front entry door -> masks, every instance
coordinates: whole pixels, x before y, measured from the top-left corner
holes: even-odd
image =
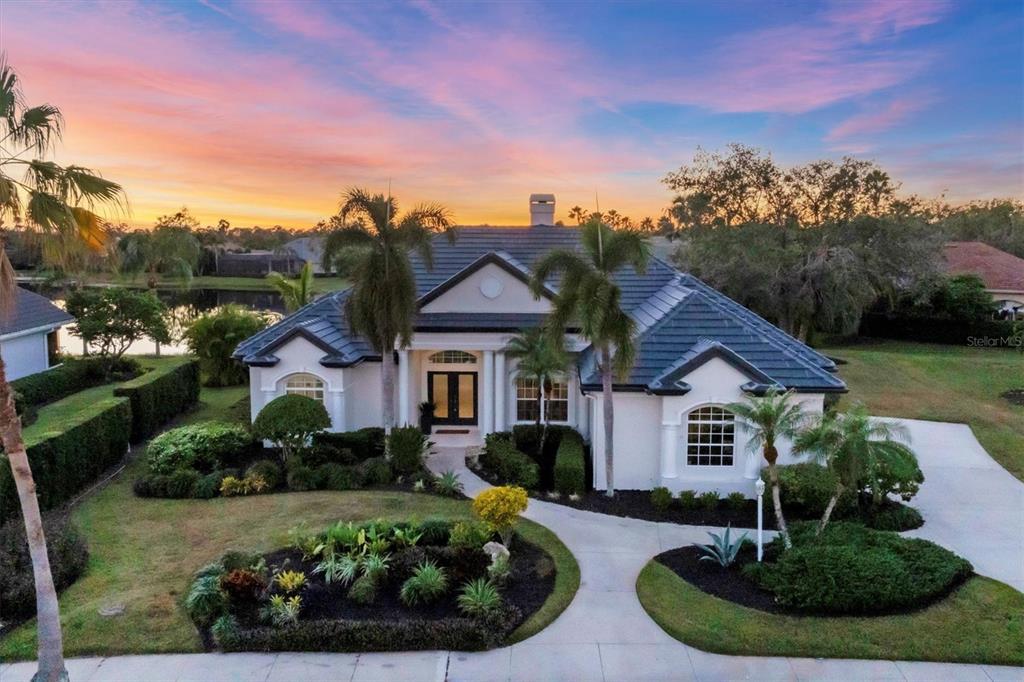
[[[428,398],[435,406],[434,423],[441,425],[477,425],[477,374],[473,372],[428,372]]]

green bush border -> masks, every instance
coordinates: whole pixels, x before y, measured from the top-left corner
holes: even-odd
[[[163,425],[192,407],[198,402],[200,391],[200,377],[198,360],[183,358],[179,364],[154,369],[115,388],[114,395],[128,398],[131,404],[132,421],[131,430],[131,442],[139,442],[151,436]]]
[[[574,494],[582,494],[586,489],[586,469],[583,439],[578,433],[574,432],[563,436],[558,448],[555,459],[553,475],[554,488],[560,493],[567,495]]]

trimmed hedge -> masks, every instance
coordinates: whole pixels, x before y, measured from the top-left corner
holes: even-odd
[[[401,621],[313,620],[277,627],[261,627],[228,631],[218,638],[218,644],[224,652],[253,651],[307,651],[352,652],[428,650],[478,651],[488,649],[502,643],[521,617],[519,610],[507,605],[498,616],[483,620],[461,617],[451,617],[437,620],[415,619]]]
[[[17,395],[18,413],[29,407],[38,407],[61,399],[74,393],[119,379],[136,375],[141,371],[137,362],[129,358],[122,358],[114,364],[110,377],[106,373],[107,361],[98,357],[66,358],[62,364],[47,371],[25,376],[10,383]]]
[[[110,397],[68,416],[63,422],[45,432],[35,425],[25,433],[27,452],[37,490],[37,496],[42,509],[52,509],[68,501],[94,481],[105,471],[123,459],[127,451],[132,422],[130,403],[126,397]],[[0,520],[16,515],[20,507],[10,467],[4,465],[0,470]]]
[[[576,494],[581,494],[587,489],[586,476],[586,466],[584,450],[584,443],[578,433],[572,432],[564,434],[559,445],[555,459],[553,475],[553,482],[555,490],[565,495]]]
[[[862,316],[859,332],[860,336],[957,345],[962,346],[971,345],[970,339],[990,338],[995,345],[985,347],[1014,349],[1007,340],[1012,337],[1013,322],[997,320],[965,321],[933,317],[895,316],[882,313],[867,313]],[[976,341],[974,345],[980,345],[981,341]]]
[[[377,457],[383,456],[385,451],[384,429],[377,427],[369,427],[358,430],[338,433],[324,432],[317,433],[312,436],[313,449],[321,460],[308,463],[319,464],[334,461],[340,464],[350,464]],[[308,452],[303,454],[304,459],[309,460]],[[350,457],[343,453],[348,450]]]
[[[517,485],[527,489],[533,489],[537,487],[540,478],[538,465],[532,458],[517,449],[511,441],[491,434],[486,440],[485,448],[479,459],[481,465],[505,483]]]
[[[0,526],[0,602],[6,622],[34,616],[36,610],[34,576],[23,524],[18,518]],[[56,590],[60,592],[74,582],[83,572],[88,562],[88,548],[83,538],[65,515],[44,517],[44,529],[52,574]]]
[[[200,378],[198,361],[193,360],[184,360],[180,363],[166,368],[154,369],[114,389],[114,395],[127,397],[131,402],[132,417],[131,442],[139,442],[147,438],[157,431],[159,427],[188,410],[198,402],[200,389]]]

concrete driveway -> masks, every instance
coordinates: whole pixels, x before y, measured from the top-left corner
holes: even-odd
[[[924,515],[925,526],[906,535],[928,539],[970,560],[978,573],[994,578],[1024,592],[1024,484],[1008,473],[984,450],[968,426],[963,424],[899,419],[908,429],[926,480],[918,494],[910,503]]]

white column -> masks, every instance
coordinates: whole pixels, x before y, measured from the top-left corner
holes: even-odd
[[[483,351],[483,389],[482,387],[483,399],[480,426],[481,433],[485,435],[494,431],[494,351],[488,350]]]
[[[507,378],[504,352],[499,351],[495,353],[495,363],[494,372],[495,376],[494,387],[494,406],[494,431],[504,431],[506,427],[506,407],[505,402],[507,389],[506,384]]]
[[[406,348],[398,351],[399,361],[398,369],[399,395],[398,426],[404,426],[410,424],[409,404],[410,398],[409,393],[410,383],[409,371],[410,373],[409,352]]]
[[[677,470],[676,455],[678,435],[678,425],[672,424],[662,424],[661,463],[661,478],[666,479],[677,478]]]

